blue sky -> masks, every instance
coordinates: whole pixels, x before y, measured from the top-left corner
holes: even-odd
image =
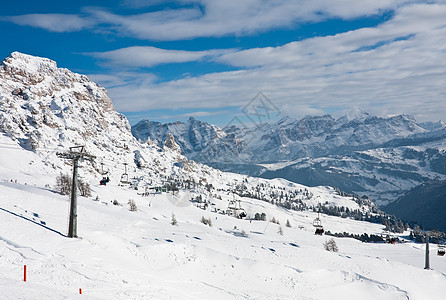
[[[317,115],[329,113],[338,116],[357,108],[379,115],[411,114],[421,121],[446,119],[446,1],[386,0],[359,1],[355,0],[286,1],[282,0],[228,0],[224,1],[202,0],[161,1],[157,0],[67,1],[30,1],[17,0],[3,3],[0,15],[0,29],[2,33],[0,57],[4,58],[14,51],[50,58],[57,61],[58,65],[86,75],[106,88],[117,110],[125,114],[132,123],[145,119],[167,122],[186,119],[190,116],[222,126],[238,118],[247,118],[245,108],[261,92],[277,110],[271,117]]]

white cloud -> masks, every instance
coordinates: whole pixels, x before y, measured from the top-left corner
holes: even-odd
[[[189,62],[212,58],[233,51],[231,50],[218,50],[196,51],[169,50],[146,46],[135,46],[133,47],[128,47],[106,52],[85,53],[88,55],[105,60],[108,64],[120,66],[135,67],[151,67],[160,64]]]
[[[130,15],[122,15],[110,12],[102,8],[83,8],[85,16],[56,14],[42,14],[13,16],[6,19],[17,24],[37,27],[52,31],[61,32],[74,31],[93,27],[97,31],[150,40],[177,40],[192,39],[200,37],[241,36],[249,35],[274,29],[294,26],[307,22],[316,22],[330,18],[350,19],[377,14],[383,11],[396,9],[402,4],[417,1],[415,0],[379,0],[369,1],[347,0],[321,0],[317,1],[309,0],[290,1],[286,0],[246,0],[242,1],[236,0],[217,1],[213,0],[178,0],[173,2],[190,5],[176,9],[166,9],[152,12]],[[159,1],[126,0],[123,5],[138,8],[158,4]]]
[[[317,1],[309,0],[292,1],[284,0],[271,1],[267,0],[247,0],[243,1],[235,0],[216,1],[212,0],[203,0],[199,1],[176,1],[186,3],[195,3],[195,7],[179,9],[159,11],[135,15],[124,16],[111,13],[100,9],[90,10],[90,13],[103,22],[111,25],[110,30],[125,35],[147,40],[168,40],[191,39],[199,37],[217,37],[229,35],[243,36],[265,31],[276,28],[288,27],[307,22],[315,22],[330,18],[339,18],[348,19],[376,14],[382,11],[395,9],[402,3],[408,2],[408,0],[380,0],[370,1],[342,0],[334,2],[330,0]]]
[[[92,18],[77,15],[65,14],[28,14],[26,15],[4,17],[0,20],[12,22],[18,25],[26,26],[30,26],[40,28],[50,31],[55,32],[72,32],[90,28],[97,23]]]
[[[446,18],[446,6],[436,5],[414,5],[398,10],[394,18],[376,28],[366,28],[326,37],[319,37],[292,43],[279,47],[249,49],[215,57],[218,61],[245,68],[243,70],[210,74],[157,84],[153,83],[144,87],[131,84],[110,89],[111,96],[118,110],[125,111],[133,111],[166,108],[214,108],[232,106],[243,106],[259,91],[263,91],[285,114],[300,115],[310,112],[335,111],[349,110],[353,107],[358,107],[375,113],[386,114],[397,112],[413,114],[420,120],[431,119],[443,119],[446,114],[446,87],[443,82],[446,77]]]
[[[303,22],[314,22],[333,17],[351,19],[395,9],[395,15],[387,22],[375,28],[364,28],[331,36],[320,37],[289,43],[283,46],[241,50],[216,50],[194,51],[170,50],[151,47],[129,47],[107,52],[89,53],[113,66],[126,67],[149,67],[160,64],[199,61],[214,61],[242,68],[238,71],[214,73],[172,81],[159,83],[153,74],[131,73],[120,72],[113,75],[92,75],[109,89],[111,97],[117,109],[124,112],[158,109],[176,109],[219,108],[231,106],[243,106],[261,90],[286,114],[304,114],[348,110],[352,107],[358,107],[373,112],[387,114],[402,112],[412,114],[421,119],[443,119],[446,114],[446,88],[444,84],[446,71],[446,5],[434,4],[415,4],[423,1],[409,0],[384,0],[368,1],[346,0],[296,1],[236,0],[218,1],[205,0],[189,1],[176,1],[191,5],[181,8],[134,15],[119,15],[97,8],[83,9],[83,15],[30,15],[1,18],[22,25],[33,26],[60,32],[81,30],[87,28],[143,39],[168,40],[235,35],[247,35],[281,27],[296,26]],[[142,7],[147,3],[139,0],[129,0],[125,4]]]

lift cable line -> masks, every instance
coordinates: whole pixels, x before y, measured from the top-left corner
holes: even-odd
[[[84,160],[93,161],[96,157],[85,152],[85,146],[73,146],[75,147],[70,147],[70,151],[61,153],[61,152],[56,153],[57,156],[65,159],[69,159],[73,160],[73,172],[72,185],[71,198],[70,209],[69,222],[68,237],[73,238],[77,237],[77,191],[78,181],[77,179],[79,162]]]

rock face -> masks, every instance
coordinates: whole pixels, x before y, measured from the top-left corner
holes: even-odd
[[[238,140],[234,134],[223,130],[213,125],[195,119],[191,117],[186,123],[179,122],[163,124],[158,122],[143,120],[132,126],[132,134],[139,140],[145,142],[149,139],[155,141],[160,145],[163,145],[167,139],[169,134],[173,136],[176,143],[181,147],[181,152],[190,159],[192,159],[203,162],[213,162],[217,156],[222,161],[233,159],[240,162],[239,154],[243,152],[245,144]]]
[[[179,122],[164,124],[143,120],[132,128],[132,133],[143,140],[148,138],[163,143],[167,134],[172,134],[187,157],[207,164],[225,171],[231,171],[268,178],[279,177],[310,186],[325,185],[336,186],[345,191],[370,196],[381,205],[397,199],[413,187],[433,178],[446,179],[446,154],[444,145],[446,141],[446,125],[442,122],[418,123],[412,116],[401,115],[385,118],[373,116],[358,109],[340,118],[336,119],[330,115],[318,116],[308,116],[300,120],[286,117],[274,123],[261,124],[249,129],[232,126],[221,129],[213,125],[193,119],[185,123]]]
[[[129,123],[123,115],[116,113],[105,89],[90,81],[86,76],[74,73],[66,69],[58,68],[55,61],[14,52],[0,64],[0,130],[9,136],[20,141],[21,145],[25,148],[35,150],[39,148],[61,143],[82,144],[90,137],[94,137],[98,146],[102,144],[117,143],[121,132],[129,132],[130,128]],[[119,131],[113,136],[101,134],[112,126]]]
[[[181,149],[179,145],[175,142],[175,139],[173,135],[169,133],[166,135],[166,139],[164,143],[164,147],[166,147],[179,154],[181,154]]]

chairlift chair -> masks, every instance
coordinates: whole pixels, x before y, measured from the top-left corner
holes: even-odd
[[[319,228],[323,228],[322,223],[320,217],[320,213],[318,210],[318,216],[314,219],[313,224],[314,227]]]
[[[228,209],[236,210],[237,208],[236,201],[232,200],[230,200],[228,205]]]
[[[129,184],[128,175],[129,174],[123,173],[121,176],[120,183],[123,184]]]
[[[235,197],[235,193],[233,193],[233,199],[231,200],[229,200],[227,213],[232,215],[237,218],[241,218],[239,219],[246,217],[247,215],[246,211],[241,206],[240,200],[236,200]]]
[[[322,223],[319,217],[318,217],[316,218],[315,218],[313,222],[313,226],[317,228],[321,228],[322,227]]]
[[[321,214],[318,211],[318,216],[314,219],[313,224],[314,227],[316,228],[315,233],[317,235],[322,235],[324,232],[324,228],[323,228],[321,220],[319,215]]]

